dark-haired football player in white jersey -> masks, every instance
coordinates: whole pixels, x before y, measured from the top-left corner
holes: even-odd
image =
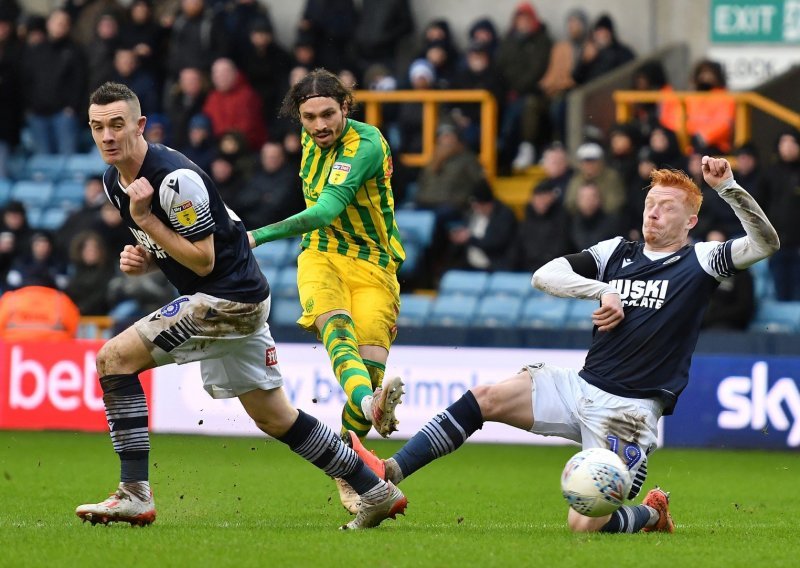
[[[203,386],[213,398],[237,397],[257,426],[330,475],[343,478],[361,495],[362,506],[356,518],[342,528],[370,528],[406,509],[406,498],[394,485],[378,478],[332,430],[311,416],[292,407],[284,391],[275,345],[266,322],[270,305],[269,287],[252,254],[244,227],[236,215],[225,206],[209,176],[183,155],[160,144],[150,144],[142,137],[146,122],[137,97],[127,86],[106,82],[90,96],[89,123],[95,143],[109,166],[103,177],[106,194],[140,244],[126,246],[120,257],[120,270],[133,276],[160,268],[181,295],[176,300],[142,319],[106,343],[97,354],[97,369],[113,445],[121,460],[121,478],[116,492],[103,502],[78,506],[76,515],[95,524],[122,521],[141,526],[152,523],[157,517],[148,475],[149,448],[148,409],[138,373],[163,364],[200,361]]]
[[[561,368],[539,363],[527,366],[517,375],[497,384],[475,387],[423,427],[399,452],[384,462],[373,456],[351,435],[351,441],[358,454],[380,476],[397,483],[436,458],[453,452],[486,421],[500,422],[539,434],[559,436],[581,443],[584,449],[597,447],[615,450],[628,465],[633,482],[629,500],[637,496],[646,478],[647,455],[656,448],[658,419],[671,413],[687,383],[690,364],[705,309],[718,282],[773,254],[779,247],[778,235],[755,200],[734,181],[728,161],[706,156],[702,159],[704,178],[732,208],[743,227],[746,236],[724,242],[691,243],[688,233],[697,223],[702,196],[694,182],[683,172],[663,169],[653,172],[643,214],[643,243],[627,241],[620,237],[598,243],[583,252],[551,260],[533,274],[532,285],[554,296],[597,300],[601,304],[593,314],[593,339],[582,370]],[[640,506],[623,506],[611,515],[592,519],[569,509],[568,524],[573,531],[631,532],[675,530],[668,508],[668,494],[656,487],[647,494]]]

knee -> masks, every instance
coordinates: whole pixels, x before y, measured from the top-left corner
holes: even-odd
[[[113,340],[104,344],[96,355],[96,369],[99,378],[105,376],[116,373],[115,372],[116,363],[119,359],[115,349]]]
[[[496,415],[499,405],[499,400],[492,385],[480,385],[470,389],[470,390],[478,403],[481,413],[485,420],[489,420]]]

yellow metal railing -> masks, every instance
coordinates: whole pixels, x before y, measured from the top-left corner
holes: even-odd
[[[752,133],[752,109],[757,109],[783,122],[800,129],[800,114],[774,101],[754,92],[730,92],[725,95],[733,99],[736,104],[733,145],[738,146],[750,140]],[[676,134],[683,147],[688,143],[688,135],[686,131],[686,111],[685,102],[687,97],[702,97],[715,98],[721,95],[717,93],[705,93],[690,91],[614,91],[613,96],[616,107],[616,120],[620,123],[628,122],[632,117],[633,105],[644,103],[658,103],[677,100],[680,104],[680,126]]]
[[[364,108],[365,122],[380,127],[382,123],[382,108],[384,104],[411,103],[421,103],[423,108],[423,122],[422,151],[418,153],[405,153],[400,155],[403,164],[414,167],[422,167],[428,164],[433,156],[439,112],[439,105],[451,103],[477,103],[481,104],[480,125],[480,144],[479,159],[485,170],[487,176],[494,179],[496,171],[497,104],[492,94],[485,90],[409,90],[387,91],[360,91],[354,93],[357,103]]]

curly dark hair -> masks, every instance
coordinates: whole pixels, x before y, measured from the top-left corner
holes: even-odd
[[[310,98],[319,97],[328,97],[334,99],[342,106],[352,110],[356,104],[351,90],[347,88],[337,76],[324,68],[319,68],[312,71],[306,76],[291,87],[283,100],[279,115],[293,118],[299,122],[300,118],[299,106]]]
[[[89,100],[89,104],[105,105],[120,101],[127,101],[135,111],[136,116],[141,115],[141,109],[139,100],[136,94],[130,88],[123,84],[108,81],[104,83],[91,94]]]

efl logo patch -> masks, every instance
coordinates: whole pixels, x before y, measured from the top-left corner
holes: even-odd
[[[349,172],[351,168],[350,164],[342,162],[335,162],[332,167],[328,180],[329,183],[336,185],[343,183],[346,179]]]
[[[172,211],[180,225],[186,227],[193,225],[197,219],[197,214],[192,202],[191,201],[187,201],[177,206],[172,207]]]
[[[265,362],[266,366],[270,367],[278,364],[277,352],[275,347],[269,347],[266,351],[266,355]]]

